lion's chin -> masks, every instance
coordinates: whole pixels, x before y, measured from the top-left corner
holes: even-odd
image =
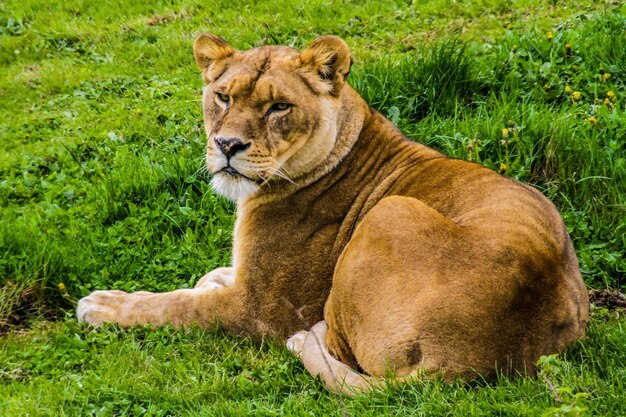
[[[211,181],[211,186],[216,192],[229,199],[235,202],[241,201],[257,192],[260,188],[258,184],[241,176],[229,174],[229,173],[220,171],[222,172],[215,173]]]

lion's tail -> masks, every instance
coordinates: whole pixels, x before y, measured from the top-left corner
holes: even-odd
[[[300,355],[306,369],[314,376],[319,376],[329,389],[336,392],[350,395],[367,392],[384,384],[385,380],[380,377],[374,377],[357,372],[345,364],[337,360],[329,352],[325,340],[327,329],[327,325],[325,321],[321,321],[312,327],[309,332],[302,332],[301,337],[305,337],[299,349],[294,349],[292,341],[288,342],[288,346]],[[399,378],[396,381],[405,379]],[[297,334],[294,338],[298,338]]]

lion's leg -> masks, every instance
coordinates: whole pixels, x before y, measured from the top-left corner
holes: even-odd
[[[77,318],[96,327],[106,322],[115,323],[125,327],[137,325],[152,325],[159,326],[168,324],[176,326],[181,326],[190,324],[209,325],[219,324],[226,328],[236,324],[237,319],[241,312],[242,297],[240,289],[234,285],[216,288],[215,284],[191,289],[182,289],[165,293],[156,293],[144,292],[128,293],[116,290],[106,291],[96,291],[79,301],[77,308]]]
[[[303,363],[308,371],[314,376],[319,376],[332,391],[339,392],[343,392],[349,394],[367,391],[382,381],[381,380],[360,374],[348,366],[334,358],[328,350],[326,343],[326,336],[328,327],[325,321],[320,321],[308,331],[300,331],[290,338],[287,342],[287,347],[302,359]]]
[[[226,287],[232,285],[235,281],[235,273],[233,267],[222,267],[211,271],[202,277],[195,286],[195,288],[203,287],[208,288],[219,288]]]
[[[468,270],[456,271],[446,267],[455,256],[463,251],[470,255],[463,231],[451,221],[423,203],[413,198],[393,196],[382,200],[368,212],[356,229],[338,261],[329,298],[325,310],[325,319],[329,326],[326,340],[329,350],[342,362],[362,369],[369,375],[383,376],[392,373],[397,376],[409,375],[416,371],[435,369],[440,365],[439,359],[448,354],[448,342],[440,342],[448,329],[438,330],[437,317],[453,313],[455,300],[450,301],[450,282]]]

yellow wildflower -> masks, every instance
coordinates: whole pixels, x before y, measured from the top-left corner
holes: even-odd
[[[613,99],[615,97],[615,93],[613,91],[609,91],[607,92],[607,96],[609,99]]]
[[[501,172],[505,172],[507,169],[508,168],[506,164],[505,163],[501,163],[499,167],[499,169]]]
[[[566,94],[570,94],[572,91],[571,87],[568,85],[566,85],[564,89],[564,93]]]
[[[581,99],[582,95],[580,92],[576,91],[574,91],[572,95],[573,100],[575,101],[579,101]]]
[[[602,80],[606,81],[607,80],[611,77],[611,74],[609,73],[606,73],[602,74]]]
[[[564,45],[565,49],[572,49],[572,45],[571,43],[567,43]]]
[[[509,136],[509,130],[507,128],[503,128],[501,131],[502,137],[504,138],[508,138]]]
[[[609,105],[610,103],[610,102],[609,98],[605,98],[603,102],[605,105]]]
[[[66,285],[65,287],[64,283],[60,283],[59,282],[58,287],[61,292],[66,292]]]
[[[592,116],[588,118],[588,122],[592,125],[595,125],[597,123],[597,119],[593,116]]]
[[[546,34],[546,36],[548,40],[552,40],[553,38],[553,33],[552,31],[548,31]]]

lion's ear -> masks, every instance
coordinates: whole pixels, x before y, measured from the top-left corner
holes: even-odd
[[[340,38],[335,36],[321,36],[313,41],[310,46],[301,53],[300,59],[304,67],[311,70],[321,78],[322,83],[326,84],[328,93],[337,95],[349,74],[351,65],[351,58],[348,45]]]
[[[208,83],[208,82],[212,81],[208,74],[208,71],[213,63],[217,62],[233,55],[236,51],[226,41],[219,37],[211,34],[203,33],[196,38],[193,47],[194,57],[197,65],[203,75],[204,81]]]

